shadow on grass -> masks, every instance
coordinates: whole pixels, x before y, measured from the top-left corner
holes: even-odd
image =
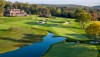
[[[6,40],[14,42],[23,43],[32,43],[42,41],[44,39],[42,39],[44,35],[38,35],[28,34],[24,34],[24,37],[22,39],[18,40],[13,38],[5,37],[0,37],[0,40]]]
[[[43,26],[50,27],[56,27],[54,26],[58,27],[58,24],[55,23],[51,24],[45,23],[47,24],[40,24],[33,22],[28,22],[24,24],[35,25]]]
[[[7,37],[0,37],[0,40],[5,40],[14,42],[23,43],[29,43],[31,42],[23,39],[19,40]]]
[[[59,24],[62,22],[57,21],[55,22],[54,20],[54,23],[48,24],[48,22],[45,24],[39,24],[35,22],[27,22],[24,24],[32,25],[36,25],[48,27],[54,27],[63,28],[67,28],[71,29],[69,28],[74,29],[81,29],[81,28],[73,26],[63,26]],[[67,25],[67,24],[66,23],[66,25]]]
[[[10,31],[7,29],[0,29],[0,31]]]
[[[100,44],[96,44],[95,46],[97,47],[98,51],[98,56],[96,57],[100,57]]]
[[[84,38],[85,36],[81,34],[79,35],[79,34],[67,34],[68,36],[71,36],[73,38],[73,40],[78,40],[78,41],[85,41],[89,39],[87,37],[86,38]],[[75,38],[75,39],[74,39]],[[87,39],[86,38],[87,38]]]
[[[24,24],[34,25],[38,25],[38,23],[34,22],[27,22]]]
[[[28,34],[24,34],[23,40],[24,39],[25,39],[31,42],[39,42],[43,41],[43,37],[46,35],[38,35]]]
[[[17,39],[12,38],[8,37],[0,37],[0,40],[10,41],[13,42],[21,43],[23,44],[19,44],[13,46],[20,47],[25,46],[25,45],[33,43],[39,42],[43,41],[43,37],[46,35],[40,35],[28,34],[24,34],[24,36],[20,39],[19,40]]]
[[[56,55],[58,57],[62,57],[60,56],[64,57],[93,57],[97,55],[98,54],[95,54],[92,56],[91,55],[96,52],[97,52],[97,50],[93,48],[90,47],[91,48],[87,48],[89,47],[88,45],[80,44],[72,44],[68,43],[64,44],[65,43],[58,43],[60,44],[52,45],[52,47],[49,47],[51,48],[47,51],[48,52],[44,54],[43,57],[47,57],[45,56],[47,53],[47,56],[52,56],[50,55],[55,56]],[[60,48],[57,48],[58,47]],[[56,51],[55,52],[55,50],[56,50]],[[53,53],[54,53],[54,54],[53,55]]]
[[[49,22],[56,23],[65,23],[65,21],[60,21],[54,20],[56,21],[51,21]]]
[[[65,26],[67,27],[63,26],[63,27],[68,28],[74,29],[72,28],[77,29],[81,29],[81,28],[73,26]]]

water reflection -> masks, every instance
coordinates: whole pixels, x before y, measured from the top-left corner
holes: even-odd
[[[17,50],[16,50],[2,54],[0,54],[0,57],[39,57],[43,55],[49,48],[50,46],[56,43],[58,43],[63,41],[67,38],[61,37],[52,37],[55,35],[53,33],[49,33],[48,35],[44,37],[44,41],[42,42],[38,42],[40,43],[33,44],[29,46],[24,47]]]

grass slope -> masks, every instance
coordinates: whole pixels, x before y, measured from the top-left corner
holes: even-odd
[[[25,24],[23,23],[25,22],[29,21],[27,20],[31,18],[29,17],[3,17],[3,20],[1,24],[0,22],[0,53],[2,53],[10,51],[16,49],[20,47],[22,47],[26,45],[38,42],[42,41],[44,36],[47,35],[48,32],[43,30],[32,28],[34,27],[28,26]],[[9,29],[11,27],[15,30],[10,31]]]
[[[78,40],[88,40],[88,38],[87,37],[80,34],[76,32],[63,28],[57,28],[53,27],[53,29],[54,33],[60,36],[69,37],[67,38]]]
[[[48,54],[47,52],[45,56],[42,57],[97,57],[98,56],[98,52],[96,46],[92,45],[84,44],[74,44],[64,43],[60,43],[55,45],[49,50]]]

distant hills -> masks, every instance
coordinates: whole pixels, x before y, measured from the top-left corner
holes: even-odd
[[[68,4],[41,4],[39,5],[50,6],[62,7],[76,7],[77,5],[77,7],[82,5],[78,5]]]
[[[47,6],[51,6],[62,7],[90,7],[88,6],[84,6],[80,5],[68,4],[38,4],[40,5]]]
[[[100,5],[96,6],[92,7],[94,8],[100,8]]]
[[[50,6],[63,7],[80,7],[78,8],[82,7],[80,8],[86,7],[90,7],[90,6],[77,5],[71,4],[38,4],[41,5],[46,6]],[[100,5],[96,6],[94,6],[91,8],[100,8]]]

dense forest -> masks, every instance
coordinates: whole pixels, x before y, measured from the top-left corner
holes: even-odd
[[[45,17],[49,17],[54,16],[61,17],[74,18],[75,18],[75,12],[77,12],[77,10],[84,10],[90,14],[95,18],[96,18],[100,19],[100,7],[96,7],[95,5],[95,7],[91,7],[78,5],[65,5],[67,4],[63,5],[58,5],[60,4],[56,5],[44,4],[31,4],[27,3],[15,2],[14,3],[10,2],[5,2],[5,5],[4,9],[5,9],[4,13],[6,13],[7,10],[12,9],[20,9],[25,11],[26,12],[28,13],[26,14],[34,14],[39,15]]]

